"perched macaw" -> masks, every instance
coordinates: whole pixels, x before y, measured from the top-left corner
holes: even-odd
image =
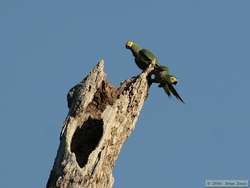
[[[155,70],[154,73],[155,77],[152,79],[151,77],[151,82],[158,83],[159,83],[159,87],[163,87],[164,91],[166,92],[168,96],[174,95],[177,99],[184,103],[183,99],[180,96],[176,90],[173,85],[176,85],[178,82],[177,78],[175,76],[171,75],[170,75],[168,67],[160,65],[159,70]]]
[[[156,56],[148,49],[142,49],[139,45],[132,41],[128,41],[126,44],[126,48],[131,50],[132,53],[135,59],[135,62],[138,67],[143,70],[145,70],[152,62],[155,58],[155,68],[158,68],[160,65],[158,60]]]

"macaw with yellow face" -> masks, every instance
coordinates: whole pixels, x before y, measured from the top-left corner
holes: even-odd
[[[146,70],[147,67],[151,64],[154,59],[155,61],[155,67],[159,67],[160,65],[158,60],[156,56],[148,49],[143,49],[136,43],[132,41],[128,41],[126,44],[126,48],[131,50],[132,53],[135,59],[135,62],[138,67],[142,70]]]
[[[166,92],[168,96],[174,95],[177,99],[184,103],[183,99],[180,96],[174,87],[178,82],[177,78],[169,73],[169,71],[168,67],[160,65],[159,69],[158,70],[154,70],[153,75],[154,73],[154,78],[152,79],[151,77],[151,82],[154,83],[159,83],[159,87],[163,87],[164,91]]]

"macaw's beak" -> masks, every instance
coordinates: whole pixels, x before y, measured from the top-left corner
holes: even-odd
[[[172,83],[175,85],[179,82],[177,80]]]

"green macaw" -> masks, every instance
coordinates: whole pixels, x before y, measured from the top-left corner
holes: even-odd
[[[143,70],[147,70],[146,69],[152,62],[155,58],[155,68],[161,67],[160,66],[159,62],[156,56],[148,49],[144,49],[139,46],[139,45],[132,41],[128,41],[126,44],[126,48],[131,50],[132,53],[135,59],[135,62],[138,67]]]
[[[177,78],[175,76],[171,75],[170,75],[168,67],[161,65],[160,64],[159,70],[154,70],[153,74],[156,76],[152,79],[151,77],[151,82],[158,83],[159,83],[159,87],[163,87],[164,91],[166,92],[168,96],[174,95],[177,99],[184,103],[183,99],[180,96],[176,90],[173,85],[176,85],[178,82]]]

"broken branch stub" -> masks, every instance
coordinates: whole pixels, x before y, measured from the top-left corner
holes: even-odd
[[[122,146],[135,127],[136,122],[147,95],[149,87],[147,77],[153,69],[153,63],[147,70],[136,77],[123,81],[120,87],[116,88],[107,81],[104,70],[104,62],[102,59],[85,79],[70,90],[67,97],[68,101],[69,112],[63,126],[60,138],[60,144],[58,149],[56,158],[47,183],[47,188],[52,188],[56,187],[65,188],[81,188],[85,187],[92,188],[111,188],[114,182],[112,174],[112,170],[117,159]]]

